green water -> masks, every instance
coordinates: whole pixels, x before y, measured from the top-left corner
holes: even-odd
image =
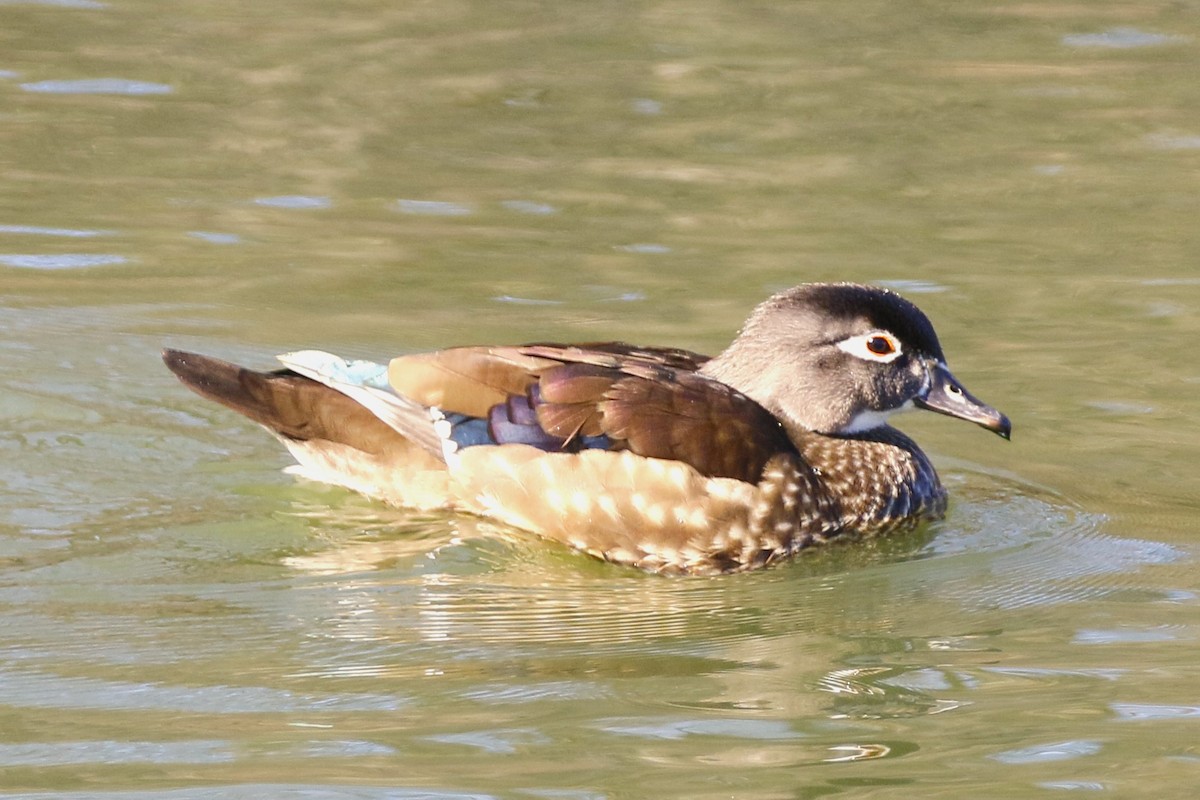
[[[1200,471],[1195,343],[1200,337],[1200,12],[1193,3],[381,3],[45,2],[0,2],[0,714],[0,797],[132,798],[780,798],[1045,797],[1072,790],[1121,798],[1191,798],[1200,780],[1200,581],[1196,571]],[[954,498],[947,519],[909,536],[808,554],[776,570],[713,579],[667,580],[613,567],[472,519],[408,514],[280,474],[289,459],[261,429],[186,392],[157,362],[164,344],[268,366],[274,353],[311,346],[374,359],[457,343],[615,338],[717,351],[767,293],[807,280],[860,280],[898,287],[932,316],[957,376],[1014,420],[1012,444],[941,416],[915,415],[900,422],[933,456]]]

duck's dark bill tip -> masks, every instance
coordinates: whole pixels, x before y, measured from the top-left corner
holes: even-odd
[[[962,419],[973,422],[1007,440],[1011,440],[1011,423],[1007,416],[990,407],[980,404],[979,408],[974,410],[973,414],[951,414]],[[940,413],[948,413],[944,411]]]

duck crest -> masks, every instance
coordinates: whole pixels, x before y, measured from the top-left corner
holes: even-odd
[[[913,441],[885,423],[890,413],[918,406],[972,421],[1008,438],[1008,418],[972,397],[949,373],[931,324],[916,307],[887,290],[848,284],[817,284],[792,289],[763,302],[734,343],[716,359],[679,349],[613,343],[469,347],[398,357],[385,366],[308,350],[279,357],[286,369],[263,373],[195,354],[164,350],[164,360],[188,387],[251,418],[276,434],[296,457],[298,474],[347,487],[397,505],[452,509],[484,515],[603,558],[657,572],[714,573],[761,567],[846,533],[872,534],[912,525],[944,514],[947,496],[930,461]]]

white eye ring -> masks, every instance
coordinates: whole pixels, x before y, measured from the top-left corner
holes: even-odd
[[[867,361],[881,363],[890,363],[902,355],[903,349],[898,339],[889,332],[877,330],[848,338],[837,343],[838,348],[856,357]]]

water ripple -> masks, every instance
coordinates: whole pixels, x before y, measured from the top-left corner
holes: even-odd
[[[197,763],[227,763],[235,760],[234,750],[230,742],[219,740],[201,740],[166,742],[124,741],[105,740],[69,742],[9,744],[0,744],[0,767],[26,766],[46,767],[72,764]]]
[[[1122,49],[1157,46],[1187,41],[1187,37],[1147,32],[1132,28],[1123,27],[1110,29],[1099,33],[1079,34],[1070,34],[1062,37],[1062,42],[1065,46]]]
[[[245,783],[185,789],[133,791],[124,788],[112,791],[54,792],[53,800],[261,800],[265,798],[297,797],[306,800],[500,800],[496,795],[490,794],[429,787],[408,788],[353,786],[319,786],[308,784]],[[49,797],[42,793],[28,795],[0,795],[7,798],[27,797],[31,799]]]
[[[1163,542],[1126,538],[1102,533],[1105,517],[1075,509],[1064,503],[1036,496],[1032,490],[997,484],[998,495],[992,498],[959,497],[947,520],[937,525],[938,533],[922,555],[938,562],[940,593],[957,596],[970,607],[1008,609],[1049,605],[1107,596],[1128,586],[1132,575],[1142,567],[1173,563],[1186,556],[1182,550]]]
[[[609,696],[611,692],[597,684],[574,681],[559,681],[528,684],[503,684],[482,686],[463,692],[461,696],[467,699],[492,704],[522,704],[550,700],[563,700],[570,701],[599,699]]]
[[[561,305],[566,301],[558,300],[520,297],[506,294],[493,297],[493,301],[516,305],[537,306],[546,306]]]
[[[1109,706],[1119,719],[1130,721],[1156,721],[1200,718],[1200,706],[1161,704],[1124,703],[1114,703]]]
[[[993,760],[1008,764],[1026,764],[1043,763],[1070,760],[1098,753],[1102,748],[1102,743],[1092,740],[1069,740],[1067,741],[1039,745],[1002,752],[991,756]]]
[[[666,719],[655,722],[639,717],[626,719],[599,720],[598,727],[602,730],[615,734],[649,739],[678,740],[693,736],[716,736],[755,740],[786,740],[804,738],[803,734],[796,731],[787,722],[762,719],[688,719],[678,720]]]
[[[95,94],[136,96],[169,94],[175,90],[170,85],[151,82],[137,81],[118,78],[96,78],[94,79],[62,80],[49,80],[20,84],[21,88],[27,92],[53,94]]]
[[[53,270],[76,269],[123,264],[128,263],[128,258],[113,254],[0,254],[0,264],[11,267],[27,269]]]
[[[0,233],[28,235],[35,235],[74,238],[87,238],[112,234],[112,231],[100,230],[76,229],[36,226],[31,225],[0,225]]]
[[[415,215],[440,216],[454,217],[471,215],[474,211],[471,207],[463,204],[441,201],[406,199],[397,200],[397,209],[403,213]]]
[[[203,231],[192,231],[187,234],[192,238],[215,244],[220,244],[225,245],[242,243],[241,237],[235,234]]]
[[[1179,632],[1160,627],[1154,628],[1098,629],[1088,629],[1077,631],[1072,643],[1091,645],[1145,643],[1174,641],[1180,638]]]
[[[663,112],[663,104],[659,101],[647,98],[638,98],[630,101],[630,108],[635,113],[648,116],[656,116]]]
[[[445,744],[455,744],[473,747],[488,753],[500,755],[509,755],[517,753],[523,746],[551,744],[551,740],[544,735],[532,729],[523,728],[489,731],[475,731],[456,734],[443,734],[424,737],[430,741]]]
[[[524,214],[539,216],[543,216],[552,215],[558,213],[559,209],[552,205],[523,200],[507,200],[501,202],[501,206],[511,211]]]
[[[50,6],[77,9],[100,9],[107,8],[109,4],[95,0],[0,0],[0,5],[17,5],[21,4]]]
[[[333,695],[301,695],[285,690],[251,687],[228,686],[178,687],[152,683],[132,683],[80,677],[67,677],[0,667],[0,703],[13,707],[36,708],[85,708],[119,710],[169,710],[199,713],[265,713],[311,711],[395,711],[407,703],[401,698],[390,695],[347,694]]]
[[[982,671],[1004,675],[1035,679],[1042,678],[1071,677],[1094,678],[1109,681],[1116,681],[1128,674],[1129,670],[1121,668],[1085,668],[1071,669],[1020,667],[994,667],[983,667]]]
[[[284,195],[255,198],[254,203],[261,206],[277,208],[298,209],[322,209],[331,207],[332,203],[328,197],[299,195]]]
[[[632,244],[615,246],[614,249],[624,252],[643,254],[666,254],[673,251],[669,246],[656,243],[634,243]]]
[[[1149,145],[1158,149],[1167,150],[1191,150],[1200,149],[1200,135],[1174,135],[1162,133],[1145,135],[1144,141]]]

